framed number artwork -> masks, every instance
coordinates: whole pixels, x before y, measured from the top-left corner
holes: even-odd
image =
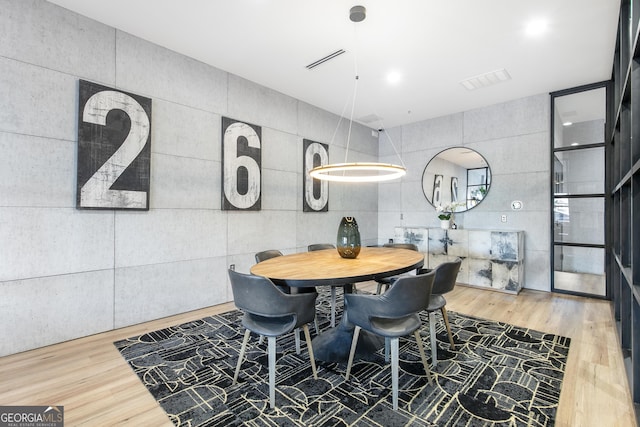
[[[328,164],[329,160],[328,151],[328,145],[305,139],[303,141],[303,212],[328,212],[328,189],[329,191],[328,181],[313,179],[309,174],[310,170],[316,167]]]
[[[222,117],[222,210],[246,210],[257,211],[261,209],[261,156],[262,150],[261,127],[245,123],[230,118]]]
[[[434,182],[432,196],[432,202],[433,206],[437,207],[442,205],[442,195],[443,175],[436,174],[434,177]]]
[[[453,203],[457,203],[458,201],[458,178],[456,177],[451,177],[451,202]]]
[[[79,80],[78,148],[76,207],[83,209],[122,209],[149,210],[151,118],[151,99],[86,81]]]

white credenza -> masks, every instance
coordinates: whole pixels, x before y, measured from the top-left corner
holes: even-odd
[[[399,243],[412,243],[417,245],[420,251],[425,254],[425,267],[434,268],[442,262],[450,261],[460,257],[462,262],[457,281],[458,283],[511,293],[517,293],[523,288],[524,272],[524,232],[507,230],[450,229],[419,227],[395,227],[394,242]]]

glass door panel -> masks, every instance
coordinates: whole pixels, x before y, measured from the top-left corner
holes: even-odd
[[[556,289],[579,293],[585,293],[599,295],[605,295],[606,289],[604,263],[605,257],[604,248],[564,246],[555,246],[554,251],[555,258],[554,265],[554,281]]]
[[[553,182],[552,213],[552,290],[563,292],[602,297],[607,297],[605,273],[605,152],[604,143],[606,123],[606,86],[600,84],[552,94],[552,172]]]
[[[605,167],[604,147],[593,148],[565,151],[558,151],[554,153],[554,167],[557,174],[554,189],[555,195],[572,194],[599,194],[604,193]]]
[[[554,239],[555,243],[575,243],[591,245],[604,245],[605,234],[604,233],[604,199],[595,197],[591,198],[560,198],[556,197],[554,207]]]
[[[595,144],[604,143],[606,110],[606,87],[601,87],[594,89],[581,91],[554,97],[554,116],[553,143],[554,148],[573,147]]]

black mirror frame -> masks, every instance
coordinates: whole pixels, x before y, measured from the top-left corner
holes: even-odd
[[[421,186],[426,200],[435,208],[437,207],[433,202],[433,196],[426,195],[424,182],[425,178],[425,175],[430,164],[443,153],[449,150],[456,149],[462,149],[472,151],[482,158],[482,159],[486,165],[487,173],[485,180],[488,181],[484,186],[485,190],[482,198],[472,206],[468,207],[470,199],[467,199],[466,190],[464,196],[464,209],[458,209],[463,206],[458,206],[454,212],[459,213],[465,212],[472,209],[480,204],[488,195],[491,185],[492,175],[491,168],[485,157],[477,151],[469,147],[457,146],[451,146],[453,147],[448,147],[442,150],[432,157],[424,168],[421,180]],[[467,178],[468,176],[468,171],[476,168],[467,169]],[[435,177],[443,175],[434,174]],[[454,177],[452,177],[452,187],[453,185],[453,181]],[[452,199],[451,203],[453,203]]]

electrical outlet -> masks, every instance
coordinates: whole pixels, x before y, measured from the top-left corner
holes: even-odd
[[[403,213],[401,213],[400,216],[400,220],[403,220]]]
[[[505,214],[501,215],[501,222],[506,223],[507,221],[507,215],[503,215]]]
[[[235,264],[230,264],[229,269],[235,271]]]

